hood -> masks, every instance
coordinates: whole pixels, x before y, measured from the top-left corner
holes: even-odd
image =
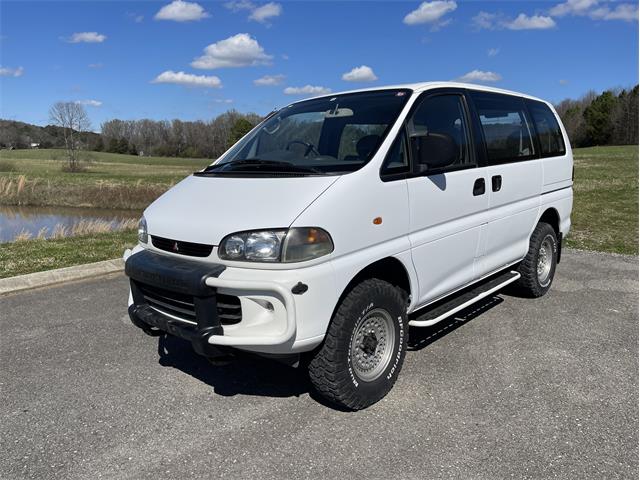
[[[259,178],[235,177],[199,177],[191,175],[161,196],[146,209],[144,214],[148,225],[149,234],[173,239],[199,243],[218,245],[222,238],[231,233],[246,230],[287,227],[294,221],[297,216],[340,177],[325,176]]]

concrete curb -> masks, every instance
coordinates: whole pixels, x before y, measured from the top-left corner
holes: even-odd
[[[0,295],[12,293],[30,289],[54,285],[66,282],[80,280],[105,275],[122,271],[124,267],[124,261],[121,259],[113,259],[104,261],[39,272],[1,279],[0,280]]]

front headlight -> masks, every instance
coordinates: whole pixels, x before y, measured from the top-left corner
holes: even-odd
[[[140,243],[146,244],[148,241],[147,225],[146,221],[144,217],[142,217],[139,222],[138,227],[138,239]]]
[[[328,233],[320,228],[312,227],[297,227],[289,229],[280,229],[240,232],[229,235],[223,239],[218,248],[218,256],[225,260],[263,262],[281,262],[286,263],[306,261],[323,256],[333,251],[333,243]]]

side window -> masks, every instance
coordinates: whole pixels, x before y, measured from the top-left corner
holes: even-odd
[[[474,93],[473,97],[484,135],[489,163],[496,164],[533,158],[535,154],[532,137],[532,127],[529,123],[524,103],[521,98],[498,94]]]
[[[389,175],[400,174],[409,172],[409,160],[406,148],[406,134],[403,128],[395,140],[386,157],[381,170],[381,175]]]
[[[475,165],[470,154],[468,129],[462,96],[455,94],[444,94],[425,98],[415,111],[409,120],[408,125],[409,135],[414,143],[416,138],[428,136],[433,142],[434,148],[445,146],[453,152],[454,161],[442,170],[453,170]],[[418,165],[420,172],[425,170],[424,166]]]
[[[555,116],[549,107],[545,103],[529,100],[527,103],[535,125],[538,137],[541,152],[541,156],[545,157],[565,155],[565,146],[561,130]]]

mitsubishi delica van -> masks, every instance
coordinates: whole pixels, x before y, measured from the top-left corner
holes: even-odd
[[[151,204],[140,221],[137,247],[125,253],[126,273],[130,279],[129,314],[132,322],[150,336],[170,334],[190,341],[196,353],[216,361],[243,350],[305,366],[316,392],[341,408],[359,410],[377,402],[390,391],[402,367],[411,327],[429,327],[508,285],[525,296],[540,297],[549,290],[560,258],[562,241],[569,231],[572,205],[573,163],[568,137],[551,104],[527,95],[473,85],[439,82],[353,91],[300,101],[273,112],[211,165],[187,177]]]

